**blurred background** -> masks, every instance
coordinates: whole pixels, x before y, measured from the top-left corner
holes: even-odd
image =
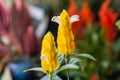
[[[120,32],[119,28],[115,24],[120,18],[120,0],[0,0],[0,80],[38,80],[45,74],[38,72],[33,72],[23,73],[23,70],[33,67],[37,67],[41,66],[40,63],[40,58],[41,42],[43,37],[47,31],[51,31],[55,37],[55,42],[56,40],[58,24],[51,22],[51,18],[54,16],[60,15],[61,11],[65,8],[70,16],[76,14],[80,16],[80,21],[72,23],[72,30],[74,34],[75,38],[76,47],[75,52],[80,54],[81,53],[88,53],[92,55],[96,58],[96,62],[92,61],[88,59],[84,59],[84,62],[79,63],[78,65],[80,65],[82,69],[75,71],[77,70],[70,70],[70,72],[71,80],[120,80]],[[66,77],[64,76],[64,72],[59,74],[62,79],[66,80]]]

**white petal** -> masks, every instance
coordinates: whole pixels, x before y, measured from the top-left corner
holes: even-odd
[[[60,17],[58,16],[53,16],[51,20],[52,21],[57,23],[60,24]]]
[[[78,21],[79,21],[79,16],[78,15],[74,15],[70,17],[70,22],[72,23]]]

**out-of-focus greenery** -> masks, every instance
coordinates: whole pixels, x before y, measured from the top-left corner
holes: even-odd
[[[87,29],[86,30],[85,35],[83,40],[78,40],[77,49],[80,53],[86,53],[86,52],[92,55],[96,58],[96,62],[91,62],[88,60],[86,60],[86,64],[82,64],[85,70],[82,72],[85,72],[86,76],[89,76],[89,79],[91,75],[95,73],[96,74],[103,75],[103,73],[105,77],[106,69],[109,67],[110,63],[109,57],[110,55],[109,50],[107,48],[108,44],[104,37],[104,30],[99,30],[97,25],[95,26],[88,25]],[[100,77],[101,78],[104,76]],[[104,79],[99,79],[102,80]]]
[[[75,71],[70,71],[72,72],[71,76],[75,78],[72,79],[77,80],[89,80],[93,74],[94,74],[98,75],[99,79],[100,80],[114,80],[112,79],[118,80],[120,69],[120,63],[119,59],[120,55],[120,38],[115,40],[113,43],[109,42],[104,38],[105,32],[104,30],[100,29],[99,29],[98,25],[92,26],[89,24],[86,29],[84,37],[82,40],[78,39],[76,44],[77,44],[76,52],[80,54],[83,53],[88,53],[96,58],[96,62],[88,60],[89,59],[85,59],[85,60],[83,63],[82,61],[78,64],[81,66],[81,70]]]

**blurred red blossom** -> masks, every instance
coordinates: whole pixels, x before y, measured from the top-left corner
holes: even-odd
[[[88,1],[86,0],[84,0],[82,4],[80,12],[79,11],[81,25],[84,27],[85,27],[89,24],[87,23],[92,23],[93,25],[94,19],[94,15],[90,8],[88,4]]]
[[[94,74],[92,75],[90,80],[99,80],[98,77],[98,75],[96,74]]]
[[[69,0],[70,3],[69,4],[68,10],[67,11],[70,17],[71,16],[79,13],[78,7],[77,6],[75,0]]]
[[[68,14],[71,16],[76,14],[80,16],[80,20],[76,22],[72,23],[72,30],[75,36],[81,39],[83,38],[85,29],[88,24],[88,23],[92,23],[93,25],[94,21],[94,15],[90,9],[88,3],[88,1],[86,0],[83,1],[81,8],[81,10],[79,11],[75,2],[75,0],[70,0],[70,2],[68,10]]]
[[[117,34],[118,30],[116,26],[115,27],[115,22],[118,16],[119,15],[115,12],[110,8],[109,9],[109,5],[111,1],[112,0],[105,0],[101,7],[99,11],[99,16],[101,29],[102,28],[105,30],[106,34],[106,39],[110,41],[113,41],[115,38]]]
[[[80,24],[81,28],[79,30],[78,36],[81,40],[84,36],[84,33],[89,23],[93,25],[94,21],[94,17],[95,17],[93,12],[91,10],[88,4],[88,2],[89,1],[85,0],[82,2],[80,13],[79,11],[80,21],[81,26]]]
[[[69,2],[69,7],[67,11],[70,17],[73,15],[80,15],[78,14],[79,12],[79,11],[75,2],[75,0],[69,0],[70,4]],[[76,36],[79,31],[80,25],[80,21],[79,21],[72,23],[72,30],[74,35]]]

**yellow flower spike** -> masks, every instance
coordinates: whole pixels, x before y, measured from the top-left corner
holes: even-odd
[[[58,29],[58,34],[57,39],[58,49],[60,53],[60,54],[69,55],[73,53],[75,46],[74,41],[74,37],[72,32],[70,18],[68,14],[64,9],[60,15],[60,23]]]
[[[41,64],[43,72],[54,72],[58,66],[58,61],[56,55],[56,49],[55,45],[54,38],[51,32],[48,32],[44,37],[42,43],[41,57]]]

